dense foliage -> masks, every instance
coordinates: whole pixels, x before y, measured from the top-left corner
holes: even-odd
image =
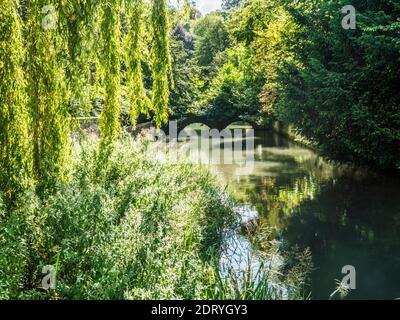
[[[24,74],[27,81],[27,91],[29,99],[28,103],[32,121],[33,151],[33,165],[35,178],[46,184],[52,183],[56,178],[62,178],[65,174],[65,165],[68,161],[69,155],[69,130],[67,106],[67,87],[61,54],[64,46],[60,31],[56,26],[55,9],[61,10],[58,6],[44,8],[48,1],[38,0],[29,2],[27,8],[26,27],[27,31],[26,40],[27,54],[26,58],[27,62],[26,69]]]
[[[130,1],[127,5],[128,7],[129,27],[128,43],[130,50],[127,54],[127,61],[129,62],[128,71],[128,76],[129,86],[128,84],[130,107],[130,120],[135,127],[138,116],[141,114],[147,114],[151,108],[149,99],[146,94],[144,84],[143,82],[142,67],[143,54],[142,53],[144,49],[143,42],[144,21],[143,17],[144,13],[144,4],[143,0],[138,0],[134,1]]]
[[[396,1],[351,1],[355,6],[357,14],[356,30],[347,30],[342,27],[343,15],[340,10],[349,1],[300,1],[294,2],[279,0],[266,2],[261,0],[252,0],[246,2],[233,16],[230,23],[232,34],[239,41],[252,48],[259,69],[265,73],[265,84],[260,96],[265,111],[283,122],[294,125],[298,132],[306,138],[329,158],[345,162],[360,163],[384,169],[399,169],[400,149],[400,97],[397,86],[400,80],[399,66],[400,58],[400,7]]]
[[[194,26],[194,33],[197,37],[195,46],[196,50],[196,57],[199,65],[207,70],[213,62],[217,54],[223,51],[230,46],[228,31],[223,17],[217,13],[212,13],[197,21]]]
[[[27,192],[18,209],[10,211],[3,207],[0,196],[0,299],[225,299],[242,299],[299,298],[299,292],[295,286],[287,293],[269,284],[274,275],[268,276],[268,268],[259,269],[262,275],[261,282],[255,283],[249,274],[245,282],[236,282],[237,278],[222,278],[219,268],[219,255],[223,247],[222,237],[228,228],[236,227],[238,218],[232,209],[232,204],[215,181],[206,170],[189,165],[161,162],[145,143],[133,143],[131,138],[115,143],[106,165],[99,170],[98,138],[92,138],[76,145],[71,171],[72,180],[57,184],[55,192],[44,201]],[[51,290],[40,289],[42,278],[41,269],[48,264],[57,265],[56,288]]]
[[[14,197],[28,186],[31,172],[31,150],[29,142],[30,137],[27,126],[28,120],[28,111],[26,103],[27,98],[25,91],[26,82],[24,80],[22,66],[24,55],[24,51],[22,35],[22,24],[15,5],[15,1],[1,2],[0,9],[0,98],[0,188],[3,192],[8,202],[12,202]]]
[[[217,15],[198,22],[199,14],[185,3],[184,11],[168,11],[167,0],[142,1],[105,0],[57,1],[50,5],[43,0],[22,1],[6,0],[0,4],[0,95],[0,299],[246,299],[297,298],[301,295],[296,281],[287,281],[284,287],[276,282],[281,280],[280,265],[272,274],[270,266],[260,265],[257,282],[250,271],[239,276],[233,273],[222,274],[220,260],[226,232],[238,227],[239,220],[231,200],[206,169],[186,164],[167,163],[157,159],[160,154],[153,153],[148,142],[122,137],[122,113],[128,106],[131,124],[135,126],[139,114],[153,115],[157,127],[166,122],[170,113],[170,100],[177,113],[188,112],[200,98],[202,87],[201,76],[207,65],[229,47],[228,34],[223,18]],[[101,137],[71,130],[74,118],[95,114],[100,111],[99,125]],[[49,265],[54,266],[56,287],[42,287],[45,276],[41,271]],[[200,47],[196,45],[190,33],[190,20],[195,23]],[[170,14],[174,20],[174,31],[170,42]],[[241,63],[237,64],[233,55],[229,62],[237,69]]]
[[[180,120],[193,116],[214,122],[219,121],[223,123],[228,123],[241,120],[248,121],[253,124],[265,122],[265,118],[261,114],[261,106],[258,95],[261,89],[263,74],[258,71],[254,63],[251,49],[247,49],[239,44],[235,45],[229,34],[229,30],[226,16],[224,12],[214,12],[202,17],[191,15],[189,20],[184,22],[178,21],[172,33],[173,39],[171,52],[173,59],[173,70],[176,87],[171,94],[171,106],[174,112],[173,118]]]
[[[222,8],[226,11],[215,12],[190,22],[186,32],[193,37],[195,63],[201,70],[200,99],[193,93],[194,100],[184,100],[193,107],[178,107],[176,118],[185,117],[179,113],[194,113],[214,121],[218,119],[225,123],[242,120],[255,124],[267,124],[277,120],[294,128],[303,140],[317,148],[327,158],[343,162],[366,165],[381,169],[396,170],[400,169],[400,114],[398,84],[400,80],[399,68],[400,58],[400,27],[399,4],[395,1],[338,1],[318,0],[314,1],[258,0],[225,1]],[[347,15],[340,10],[348,4],[354,5],[356,12],[356,26],[355,30],[343,28],[342,21]],[[192,74],[193,67],[188,66],[188,74]]]
[[[26,1],[2,0],[1,24],[2,40],[0,45],[1,61],[1,111],[0,115],[1,163],[0,178],[2,189],[11,200],[28,185],[28,180],[37,180],[44,188],[51,187],[57,180],[68,178],[66,169],[70,158],[71,147],[70,143],[71,119],[96,113],[94,106],[100,105],[100,128],[104,145],[108,145],[117,139],[120,133],[121,111],[128,101],[133,126],[140,112],[149,115],[151,109],[158,126],[167,121],[169,109],[171,63],[169,47],[169,20],[166,1],[155,0],[150,3],[117,0],[113,1],[89,0],[75,2],[55,1],[51,5],[42,0]],[[152,54],[149,66],[153,96],[151,102],[144,87],[141,65],[143,58],[142,51],[149,46]],[[151,21],[151,37],[144,38],[142,32],[145,21]],[[30,138],[33,143],[28,145]]]
[[[222,0],[222,9],[226,10],[230,10],[231,9],[237,8],[242,4],[243,0]]]
[[[201,91],[204,85],[201,73],[201,68],[198,64],[194,56],[194,36],[190,33],[188,24],[178,23],[172,32],[171,43],[171,54],[173,63],[172,68],[173,77],[175,84],[174,88],[171,90],[170,101],[171,108],[173,111],[173,116],[178,119],[193,111],[195,102],[199,100],[201,95]]]
[[[101,116],[100,123],[100,127],[103,137],[103,141],[107,143],[114,141],[118,136],[120,124],[119,118],[121,111],[120,82],[121,84],[121,47],[120,4],[120,0],[112,2],[105,2],[102,12],[101,33],[102,47],[103,51],[101,57],[101,73],[103,77],[104,91],[104,105]]]
[[[180,1],[180,9],[170,8],[167,0],[82,0],[78,1],[0,0],[0,298],[105,299],[190,299],[299,298],[298,281],[285,281],[290,290],[285,292],[271,285],[268,270],[262,266],[260,279],[255,282],[252,273],[245,273],[239,283],[237,277],[221,276],[219,261],[225,231],[238,223],[230,200],[205,169],[159,161],[146,143],[123,139],[122,126],[128,123],[134,128],[141,117],[153,118],[157,128],[165,124],[171,115],[178,120],[193,116],[223,122],[246,121],[253,125],[270,123],[277,120],[292,127],[329,159],[400,171],[400,4],[395,0],[346,1],[320,0],[223,0],[222,10],[203,16],[190,1]],[[89,116],[99,116],[100,135],[83,142],[72,125]],[[41,266],[56,264],[58,285],[54,290],[40,290]],[[341,8],[350,2],[357,8],[356,29],[343,29]]]
[[[153,94],[153,105],[155,113],[155,120],[157,127],[168,121],[169,109],[169,94],[170,94],[168,81],[170,80],[173,87],[173,80],[171,76],[172,72],[169,41],[169,21],[167,7],[167,0],[153,0],[152,12],[151,16],[154,38],[154,44],[152,53],[153,57],[152,66],[153,64],[153,79],[154,83]]]
[[[251,51],[242,46],[238,46],[234,49],[229,49],[224,52],[224,62],[217,70],[215,75],[212,79],[209,86],[202,96],[201,107],[199,111],[202,114],[208,119],[218,119],[224,123],[231,123],[237,121],[246,121],[254,125],[258,125],[265,122],[265,118],[260,110],[261,106],[258,96],[263,84],[262,77],[259,71],[254,68],[254,63]]]

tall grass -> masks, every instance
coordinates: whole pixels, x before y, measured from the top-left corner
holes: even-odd
[[[206,169],[186,164],[160,163],[145,144],[134,143],[128,138],[113,145],[106,159],[98,155],[98,139],[88,139],[76,144],[73,163],[70,169],[71,179],[58,185],[51,193],[38,195],[33,190],[21,197],[20,203],[14,211],[7,211],[0,201],[0,298],[5,299],[221,299],[248,298],[259,299],[278,298],[283,297],[267,285],[267,281],[255,283],[251,282],[252,277],[249,273],[240,284],[234,276],[221,276],[218,261],[223,242],[224,231],[235,226],[238,222],[232,203]],[[44,265],[57,265],[56,289],[48,291],[40,288],[43,275],[41,271]]]

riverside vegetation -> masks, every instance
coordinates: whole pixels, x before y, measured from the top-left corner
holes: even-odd
[[[219,257],[224,248],[224,233],[230,229],[236,229],[239,225],[239,218],[233,209],[233,203],[206,169],[188,164],[160,163],[146,144],[135,142],[128,137],[115,144],[105,163],[98,152],[99,144],[98,138],[86,138],[74,149],[72,162],[69,169],[71,176],[67,182],[57,184],[51,193],[36,195],[34,190],[27,191],[14,210],[7,210],[3,202],[0,206],[0,232],[1,236],[0,275],[0,298],[6,299],[259,299],[302,298],[301,284],[306,273],[300,273],[297,266],[286,272],[284,277],[261,265],[257,278],[250,270],[241,275],[233,273],[223,274],[220,269]],[[43,276],[42,267],[48,264],[58,265],[56,277],[56,290],[39,289]],[[286,291],[271,284],[286,286]],[[306,260],[302,266],[307,267]]]
[[[240,229],[240,220],[235,211],[235,204],[223,187],[206,169],[198,166],[157,161],[146,143],[125,135],[124,126],[136,127],[137,123],[153,118],[156,127],[162,127],[170,118],[181,120],[193,115],[223,121],[233,119],[265,126],[277,120],[291,126],[327,159],[399,173],[400,145],[399,79],[400,9],[397,1],[351,1],[357,9],[357,29],[342,29],[340,9],[349,1],[224,0],[222,10],[203,16],[190,1],[179,1],[179,9],[168,6],[167,0],[82,0],[78,1],[18,0],[0,0],[0,299],[268,299],[303,298],[310,260],[309,252],[297,253],[273,271],[265,255],[258,272],[250,269],[238,274],[221,270],[220,257],[224,251],[226,231]],[[77,130],[76,120],[89,117],[99,117],[99,136],[71,134]],[[41,289],[42,266],[55,265],[57,286],[49,290]],[[254,247],[270,248],[268,225],[250,227],[263,229],[254,240]],[[290,249],[277,248],[284,257]]]
[[[238,228],[239,218],[235,212],[233,203],[222,187],[205,168],[186,164],[160,163],[148,149],[147,144],[124,135],[120,120],[129,122],[134,128],[140,114],[154,118],[157,126],[167,122],[169,111],[170,88],[174,88],[172,61],[170,54],[170,16],[166,0],[142,1],[121,1],[87,0],[75,2],[35,0],[31,1],[1,0],[0,5],[0,263],[0,299],[276,299],[301,297],[301,284],[291,271],[285,272],[288,280],[286,285],[283,275],[278,275],[286,290],[278,289],[272,280],[278,276],[262,265],[256,280],[251,270],[242,275],[221,273],[219,259],[224,247],[224,233]],[[100,115],[100,137],[83,134],[76,136],[73,118],[96,114]],[[48,265],[54,265],[55,287],[42,288],[43,268]],[[174,17],[185,16],[180,10]]]

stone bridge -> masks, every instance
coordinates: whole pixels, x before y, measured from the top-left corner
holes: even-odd
[[[235,118],[225,118],[213,119],[206,116],[189,114],[185,118],[181,119],[177,119],[171,118],[170,121],[176,121],[178,128],[178,132],[184,129],[191,124],[195,124],[199,123],[207,126],[212,129],[216,129],[221,131],[230,125],[237,122],[244,122],[250,124],[254,128],[260,127],[254,123],[251,123],[247,121],[244,121],[237,117]],[[168,129],[169,125],[165,125],[164,129]]]

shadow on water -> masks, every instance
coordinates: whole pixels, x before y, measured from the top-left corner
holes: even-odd
[[[256,210],[259,221],[266,223],[271,227],[272,232],[269,236],[291,246],[307,247],[311,249],[315,269],[312,273],[311,297],[315,299],[328,299],[330,294],[335,290],[335,279],[342,279],[341,268],[346,265],[353,265],[357,272],[357,289],[349,293],[348,299],[395,299],[400,297],[400,180],[362,170],[328,164],[312,150],[303,147],[277,134],[267,131],[257,131],[254,154],[255,158],[254,169],[251,174],[239,177],[235,175],[234,167],[227,165],[219,165],[215,168],[224,178],[236,199],[248,210]]]

